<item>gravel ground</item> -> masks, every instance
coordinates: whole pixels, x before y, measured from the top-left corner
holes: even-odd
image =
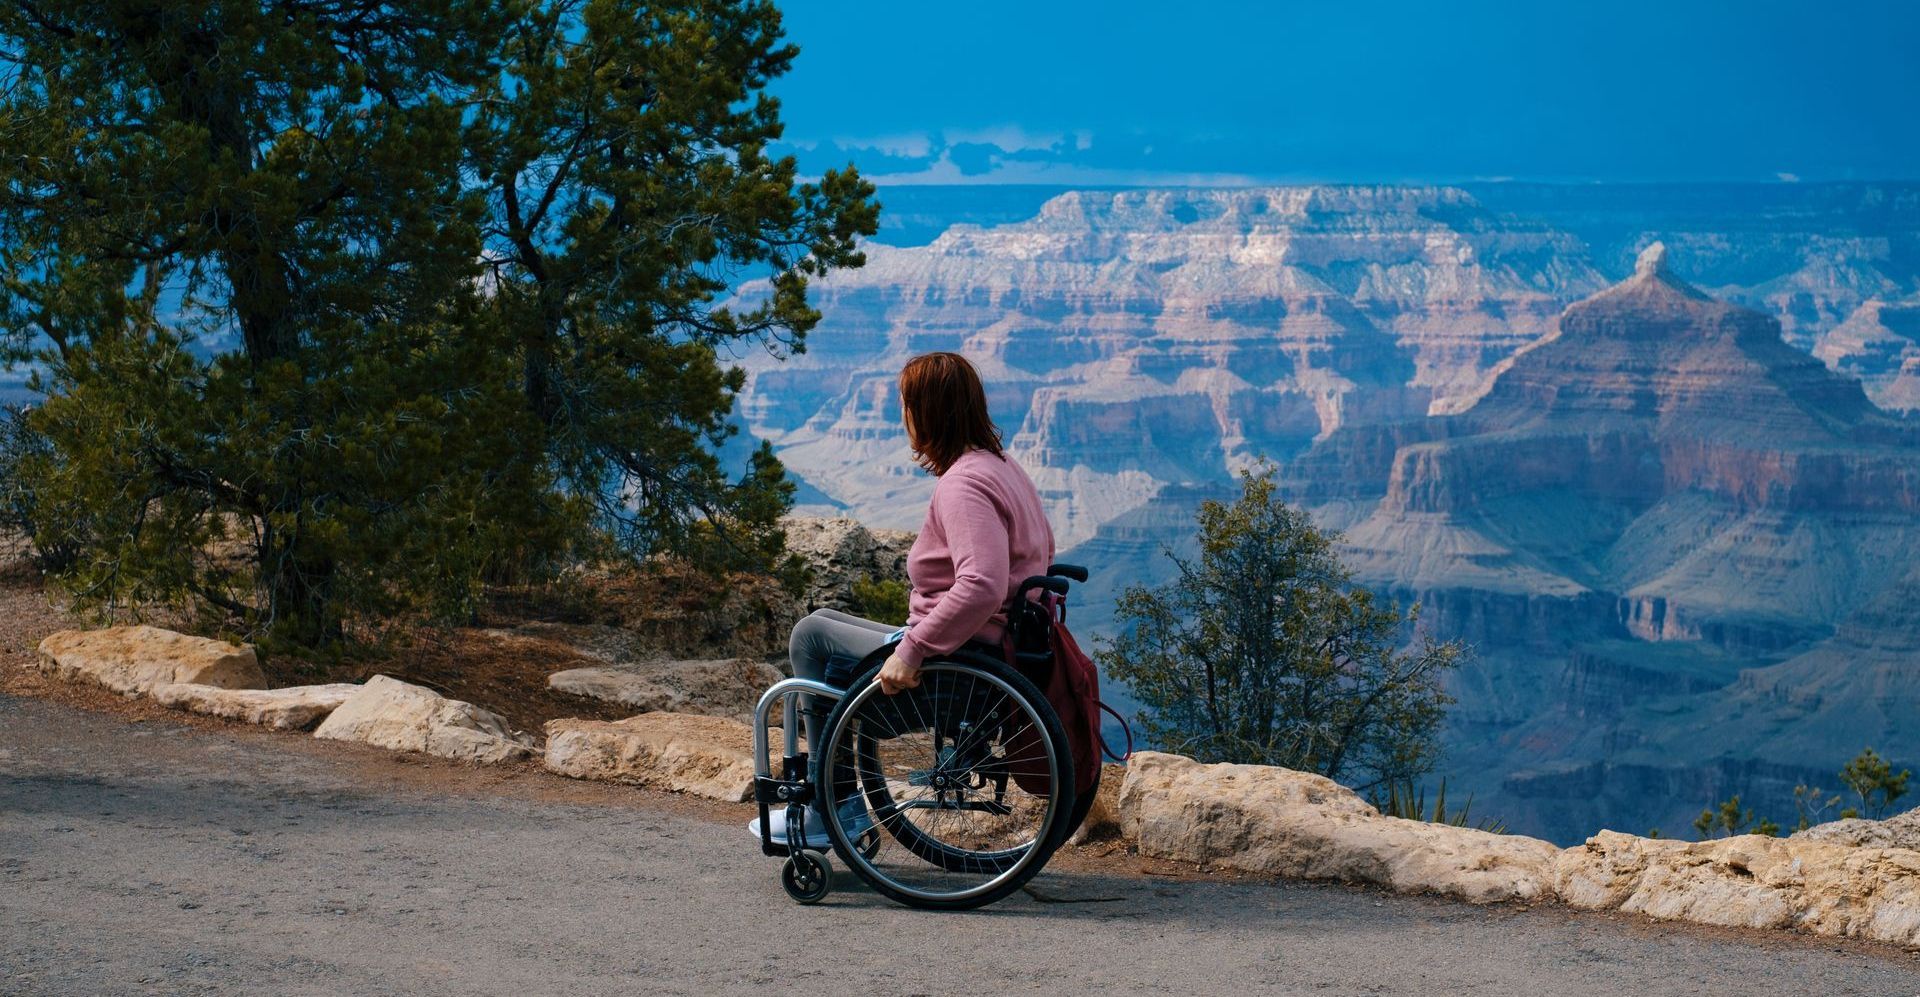
[[[793,906],[776,885],[777,862],[761,857],[739,825],[743,809],[558,779],[529,768],[471,769],[302,737],[173,720],[135,704],[76,704],[0,693],[0,994],[16,995],[203,994],[569,994],[741,992],[773,985],[873,993],[1113,992],[1379,994],[1920,994],[1920,961],[1895,949],[1778,934],[1712,931],[1542,907],[1479,907],[1328,885],[1222,881],[1140,874],[1138,861],[1066,861],[1035,880],[1035,891],[976,914],[924,914],[886,904],[843,873],[838,891],[818,908]]]

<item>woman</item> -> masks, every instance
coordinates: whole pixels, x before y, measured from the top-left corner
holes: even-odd
[[[972,639],[999,646],[1014,589],[1022,579],[1044,573],[1054,554],[1054,539],[1037,490],[1023,469],[1005,455],[1000,434],[989,416],[982,384],[973,366],[957,353],[937,352],[912,358],[900,373],[899,386],[905,428],[917,462],[938,477],[923,525],[908,556],[907,568],[911,589],[907,627],[875,679],[888,696],[918,685],[922,660],[954,651]],[[902,633],[901,628],[824,608],[799,621],[790,635],[790,658],[795,676],[822,680],[831,658],[862,659]],[[820,814],[809,808],[805,829],[806,846],[825,848],[829,843]],[[858,797],[847,801],[849,829],[858,834],[868,819]],[[824,723],[806,723],[811,755],[821,758]],[[771,839],[785,843],[785,811],[772,812]],[[758,820],[749,829],[758,837]]]

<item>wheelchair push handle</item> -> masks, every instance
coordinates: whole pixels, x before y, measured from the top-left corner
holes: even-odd
[[[1036,575],[1025,579],[1018,587],[1017,592],[1019,597],[1024,597],[1029,590],[1040,589],[1063,595],[1068,591],[1069,585],[1066,579],[1050,576]]]
[[[1024,598],[1030,590],[1041,589],[1060,595],[1065,595],[1070,587],[1069,581],[1085,582],[1088,576],[1087,568],[1075,565],[1056,563],[1049,565],[1047,574],[1030,576],[1018,585],[1016,591],[1016,598]]]
[[[1047,572],[1048,576],[1059,576],[1071,579],[1076,582],[1085,583],[1089,576],[1088,569],[1082,566],[1062,563],[1055,563],[1048,566]]]

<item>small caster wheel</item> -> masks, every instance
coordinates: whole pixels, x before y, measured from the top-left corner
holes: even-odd
[[[859,854],[864,858],[870,861],[874,858],[881,846],[880,828],[874,827],[869,829],[855,839],[854,845]]]
[[[800,850],[788,858],[782,869],[782,884],[788,894],[797,902],[809,905],[814,904],[825,898],[830,890],[831,865],[827,857],[821,852],[810,850]]]

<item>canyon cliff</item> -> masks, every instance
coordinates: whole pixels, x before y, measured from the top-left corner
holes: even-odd
[[[1476,645],[1476,662],[1456,676],[1446,771],[1484,807],[1522,831],[1571,842],[1601,827],[1679,830],[1701,807],[1736,792],[1790,823],[1795,782],[1823,782],[1865,743],[1897,758],[1920,758],[1920,734],[1894,719],[1920,710],[1905,593],[1916,589],[1920,424],[1896,413],[1911,340],[1902,304],[1920,292],[1920,197],[1904,187],[1716,192],[1493,186],[1475,189],[1374,187],[1066,192],[1043,202],[1029,219],[984,227],[955,222],[921,246],[871,245],[869,267],[821,286],[822,325],[792,362],[751,357],[741,420],[802,478],[810,503],[881,526],[915,526],[932,482],[908,461],[892,380],[905,357],[930,349],[959,349],[983,369],[995,415],[1046,497],[1066,559],[1092,564],[1096,577],[1076,595],[1078,626],[1100,630],[1121,587],[1166,578],[1165,546],[1187,547],[1198,502],[1233,494],[1232,472],[1260,456],[1279,462],[1288,497],[1346,535],[1346,553],[1363,581],[1424,605],[1423,626]]]
[[[1395,449],[1376,501],[1358,477],[1342,508],[1373,502],[1346,531],[1348,557],[1364,580],[1429,607],[1423,624],[1474,643],[1482,653],[1459,677],[1453,764],[1504,775],[1470,783],[1506,817],[1566,834],[1585,824],[1628,830],[1682,826],[1701,806],[1734,793],[1789,815],[1794,783],[1832,783],[1838,764],[1867,744],[1904,753],[1920,750],[1920,739],[1897,716],[1920,706],[1911,653],[1918,620],[1903,608],[1920,548],[1920,426],[1877,410],[1858,385],[1784,342],[1773,318],[1710,298],[1673,276],[1657,243],[1629,279],[1566,309],[1556,334],[1511,357],[1476,404],[1455,416],[1428,421]]]

